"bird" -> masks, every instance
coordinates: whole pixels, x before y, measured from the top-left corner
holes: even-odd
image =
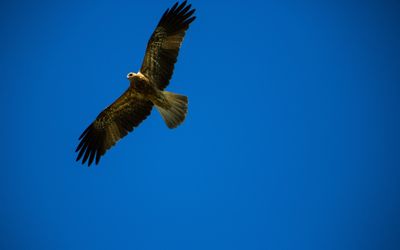
[[[169,92],[164,90],[171,80],[179,52],[182,43],[186,32],[192,22],[196,19],[195,12],[191,5],[185,1],[181,3],[177,2],[170,8],[165,11],[159,21],[148,42],[144,58],[140,69],[137,73],[131,72],[126,75],[129,82],[129,87],[119,98],[101,112],[96,118],[83,132],[78,139],[79,143],[75,151],[77,154],[76,162],[82,160],[82,164],[87,163],[89,167],[93,162],[97,165],[104,154],[121,139],[131,132],[144,120],[149,116],[154,106],[161,115],[168,128],[175,128],[181,124],[185,119],[188,108],[188,100],[187,96]]]

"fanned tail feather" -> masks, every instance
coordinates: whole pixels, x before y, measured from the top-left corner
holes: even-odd
[[[181,124],[184,120],[186,116],[188,108],[188,100],[187,96],[181,95],[166,91],[163,91],[164,96],[169,104],[169,108],[167,108],[161,107],[156,105],[157,110],[158,110],[166,124],[170,129],[175,128]]]

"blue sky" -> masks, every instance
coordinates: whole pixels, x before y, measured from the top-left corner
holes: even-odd
[[[396,1],[190,1],[197,10],[197,18],[187,33],[169,90],[189,96],[189,113],[184,125],[169,131],[156,111],[138,128],[104,155],[99,166],[88,168],[75,162],[75,148],[80,134],[95,117],[127,88],[126,74],[140,68],[147,41],[163,12],[175,2],[171,1],[22,1],[0,2],[0,75],[0,102],[2,109],[0,183],[0,249],[352,249],[400,249],[400,205],[400,111],[400,4]]]

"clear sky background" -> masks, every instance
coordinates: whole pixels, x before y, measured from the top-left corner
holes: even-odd
[[[187,33],[169,90],[189,96],[189,111],[185,124],[174,130],[168,129],[156,111],[135,130],[107,152],[97,167],[88,168],[74,161],[78,136],[97,115],[127,88],[126,73],[139,70],[148,39],[162,14],[174,1],[144,1],[17,1],[0,2],[0,103],[1,107],[0,240],[1,249],[250,249],[400,249],[400,1],[208,1],[192,0],[198,17]]]

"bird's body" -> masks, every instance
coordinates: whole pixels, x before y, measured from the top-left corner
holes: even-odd
[[[169,128],[175,128],[183,122],[186,116],[188,100],[186,96],[164,91],[164,88],[168,85],[173,73],[174,65],[177,60],[178,53],[186,31],[195,18],[193,14],[195,10],[191,9],[191,5],[186,5],[186,1],[181,4],[176,3],[172,8],[167,10],[163,15],[151,37],[148,43],[142,66],[138,73],[130,73],[126,76],[130,82],[129,88],[115,101],[100,113],[92,124],[84,131],[80,137],[80,142],[76,150],[78,152],[77,161],[81,159],[83,164],[88,160],[89,167],[94,160],[97,165],[102,155],[119,140],[125,136],[143,121],[151,112],[154,105],[157,109]]]
[[[155,105],[160,108],[167,109],[171,108],[172,104],[168,100],[165,95],[164,91],[158,89],[158,87],[150,82],[150,80],[140,72],[136,74],[132,72],[128,74],[128,78],[130,81],[130,87],[131,95],[136,95],[136,97],[145,100],[149,100]]]
[[[160,95],[160,91],[155,85],[151,83],[147,77],[142,74],[142,73],[138,72],[137,74],[133,73],[128,73],[128,78],[130,82],[130,88],[133,93],[141,97],[142,98],[152,100],[154,96]]]

